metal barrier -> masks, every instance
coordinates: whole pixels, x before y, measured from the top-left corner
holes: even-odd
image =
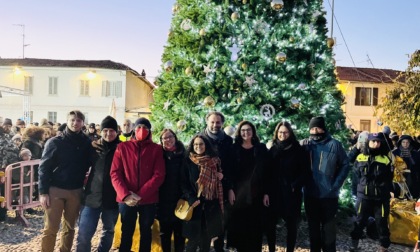
[[[5,174],[5,205],[8,210],[15,210],[16,218],[26,226],[30,224],[24,216],[24,210],[30,208],[40,206],[38,191],[38,168],[40,163],[40,159],[35,160],[25,161],[12,164],[6,167]]]

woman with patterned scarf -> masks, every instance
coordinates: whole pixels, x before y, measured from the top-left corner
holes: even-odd
[[[208,252],[210,249],[211,239],[223,233],[223,190],[221,182],[223,175],[220,166],[220,160],[207,138],[201,134],[197,134],[191,140],[186,153],[186,158],[183,169],[182,178],[182,187],[183,197],[194,209],[191,220],[183,222],[183,234],[188,240],[186,251],[189,252],[195,251],[199,247],[201,252]]]
[[[406,173],[406,181],[412,196],[417,199],[420,195],[419,191],[420,175],[420,157],[419,153],[414,150],[412,146],[413,138],[408,135],[401,135],[398,141],[396,146],[397,148],[392,151],[393,154],[402,158],[410,171],[410,173]]]

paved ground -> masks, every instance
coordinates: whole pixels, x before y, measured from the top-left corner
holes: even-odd
[[[4,222],[0,222],[0,252],[12,252],[32,251],[36,252],[40,251],[40,245],[41,233],[43,226],[43,221],[41,209],[36,209],[39,211],[33,215],[25,214],[31,225],[30,227],[23,227],[21,224],[14,222],[14,212],[8,212],[8,219]],[[342,222],[338,224],[337,241],[338,239],[337,251],[348,251],[350,244],[349,231],[351,227],[348,223]],[[298,237],[298,243],[296,251],[309,251],[309,243],[306,222],[303,221],[300,227]],[[361,241],[362,251],[366,252],[377,251],[377,242],[370,239],[365,239]],[[277,251],[285,251],[285,230],[279,225],[277,240]],[[390,252],[410,252],[414,249],[410,247],[394,244],[393,243],[389,249]],[[96,251],[96,247],[99,239],[99,232],[97,232],[92,242],[93,246],[92,251]],[[264,244],[262,251],[268,251],[268,247]]]

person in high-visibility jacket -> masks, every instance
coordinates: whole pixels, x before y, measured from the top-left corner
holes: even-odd
[[[133,133],[133,125],[130,119],[125,119],[121,128],[121,133],[119,136],[119,140],[122,142],[128,141],[132,139]]]

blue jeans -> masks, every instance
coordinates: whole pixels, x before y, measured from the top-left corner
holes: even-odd
[[[79,228],[77,240],[76,252],[91,252],[91,240],[97,228],[99,218],[101,218],[103,225],[102,233],[100,242],[98,248],[97,252],[108,252],[111,248],[113,240],[114,234],[114,229],[118,216],[118,209],[111,209],[93,208],[86,206],[82,209],[80,216],[79,223]]]
[[[139,220],[140,232],[140,243],[139,252],[151,252],[152,232],[152,226],[155,218],[156,210],[156,204],[139,205],[132,207],[129,206],[124,203],[119,203],[119,209],[121,216],[121,244],[119,250],[121,252],[130,252],[132,245],[132,239],[135,229],[138,214],[140,214]]]

